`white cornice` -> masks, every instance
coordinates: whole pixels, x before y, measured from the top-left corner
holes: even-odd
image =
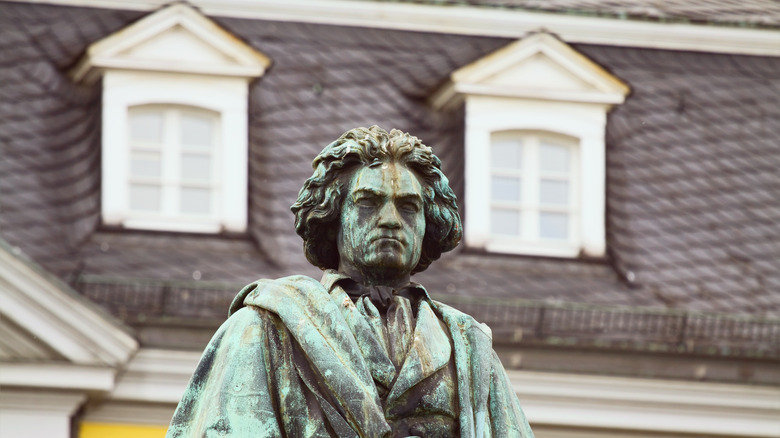
[[[663,23],[621,19],[589,17],[515,10],[482,8],[464,5],[446,6],[347,0],[192,0],[189,2],[207,15],[230,17],[407,30],[415,31],[520,38],[529,32],[544,29],[557,35],[566,42],[677,50],[773,56],[780,56],[780,29],[760,29],[676,23]],[[171,2],[167,0],[16,0],[22,2],[151,11]]]
[[[71,416],[86,399],[86,395],[82,393],[72,392],[44,392],[4,389],[0,394],[0,410],[15,411],[23,415],[28,415],[33,412],[35,413],[46,412],[60,414],[67,416]]]
[[[742,437],[780,437],[780,388],[715,383],[548,373],[510,370],[508,374],[525,412],[532,424],[563,426],[578,428],[637,430],[677,434],[693,434]]]
[[[138,342],[125,331],[125,327],[97,309],[65,284],[23,256],[17,249],[9,248],[4,242],[0,241],[0,318],[6,318],[25,330],[37,342],[42,343],[74,364],[96,366],[122,366],[138,348]],[[22,362],[38,358],[14,357],[15,361]]]
[[[134,402],[178,403],[196,367],[201,356],[201,352],[192,352],[168,350],[141,349],[129,363],[126,369],[118,379],[117,385],[111,395],[111,399]]]
[[[0,386],[4,385],[20,387],[41,388],[63,390],[109,391],[114,388],[116,369],[108,367],[83,366],[64,363],[0,363]]]

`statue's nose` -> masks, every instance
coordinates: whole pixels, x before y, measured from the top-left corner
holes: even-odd
[[[401,222],[399,212],[394,203],[388,201],[381,209],[379,213],[380,214],[379,221],[378,225],[381,226],[391,228],[400,228]]]

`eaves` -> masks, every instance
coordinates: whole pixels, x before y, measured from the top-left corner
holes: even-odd
[[[499,9],[465,5],[441,5],[343,0],[289,0],[282,2],[271,0],[193,0],[189,2],[207,15],[212,16],[392,29],[413,31],[515,38],[520,38],[531,32],[543,30],[555,34],[568,43],[578,43],[659,49],[769,56],[780,56],[780,29],[748,27],[735,27],[702,23],[650,21],[612,17],[586,16],[549,12],[539,12],[516,9]],[[134,10],[155,10],[167,4],[167,0],[15,0],[21,2]]]

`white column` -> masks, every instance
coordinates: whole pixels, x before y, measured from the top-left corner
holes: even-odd
[[[0,438],[44,437],[49,438],[71,438],[71,417],[86,400],[86,395],[82,393],[11,390],[3,389],[0,393]]]

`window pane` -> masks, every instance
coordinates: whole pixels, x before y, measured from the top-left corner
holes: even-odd
[[[185,179],[192,180],[209,181],[211,178],[211,157],[206,154],[185,154],[182,155],[182,177]]]
[[[151,185],[138,185],[134,184],[130,186],[130,208],[133,210],[138,210],[159,211],[161,204],[161,189],[159,186]]]
[[[561,173],[567,173],[569,170],[569,156],[570,152],[567,147],[542,142],[541,147],[541,171]]]
[[[569,206],[569,184],[567,181],[547,180],[542,179],[540,183],[540,200],[542,204],[552,205]]]
[[[521,199],[521,179],[516,177],[508,177],[492,176],[492,199],[496,201],[506,201],[519,202]]]
[[[568,239],[568,229],[569,219],[567,214],[559,213],[550,213],[544,212],[540,214],[540,237],[547,239],[555,239],[564,240]]]
[[[211,191],[208,189],[183,187],[181,190],[181,211],[185,213],[208,214],[211,210]]]
[[[133,141],[159,143],[162,141],[163,115],[161,111],[150,111],[146,110],[142,112],[131,110],[130,117],[130,139]]]
[[[181,128],[182,130],[181,137],[183,145],[196,146],[200,146],[211,147],[213,138],[213,119],[209,117],[205,116],[188,113],[182,113],[181,118]]]
[[[522,167],[522,145],[520,140],[503,140],[501,141],[496,141],[492,142],[491,155],[492,168],[515,169],[520,170]]]
[[[506,235],[519,236],[520,232],[520,212],[516,210],[498,209],[492,209],[491,220],[491,230],[493,234],[501,234]]]
[[[157,153],[143,153],[133,152],[131,159],[131,176],[140,177],[152,177],[159,178],[161,175],[161,166],[160,155]]]

